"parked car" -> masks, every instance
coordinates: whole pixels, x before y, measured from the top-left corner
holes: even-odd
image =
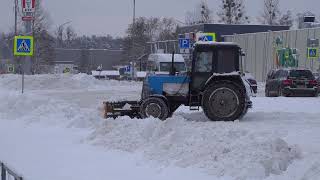
[[[315,77],[316,78],[320,77],[320,73],[318,72],[313,72],[313,74]]]
[[[249,83],[251,87],[251,88],[256,95],[257,93],[258,87],[257,82],[254,77],[250,72],[245,72],[245,77]]]
[[[273,97],[282,96],[318,96],[318,83],[315,78],[311,71],[306,69],[277,69],[275,70],[271,70],[268,74],[266,82],[265,93],[266,97],[268,97],[275,96]]]

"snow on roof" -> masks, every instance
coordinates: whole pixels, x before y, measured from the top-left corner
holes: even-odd
[[[236,43],[234,42],[220,42],[206,41],[199,41],[194,44],[196,45],[229,45],[240,46]]]
[[[102,72],[98,71],[92,71],[92,75],[95,76],[120,76],[120,72],[118,71],[100,71]]]

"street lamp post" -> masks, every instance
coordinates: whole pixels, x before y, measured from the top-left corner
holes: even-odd
[[[62,23],[62,24],[58,26],[58,32],[57,32],[59,37],[58,38],[59,42],[58,40],[58,46],[62,45],[61,44],[62,39],[63,41],[62,37],[63,39],[62,35],[63,37],[63,29],[62,31],[63,26],[64,26],[71,23],[73,21],[68,21],[64,23]]]
[[[133,0],[133,25],[132,23],[133,29],[133,34],[135,30],[135,18],[136,14],[135,16],[136,6],[136,0]],[[135,47],[134,49],[135,45],[134,36],[132,38],[132,51],[134,56],[134,51]],[[132,80],[134,77],[134,65],[135,59],[131,65],[132,69]]]

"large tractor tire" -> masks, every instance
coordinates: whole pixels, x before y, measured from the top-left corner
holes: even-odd
[[[163,99],[155,97],[150,97],[144,100],[143,101],[140,107],[140,113],[142,117],[142,118],[146,118],[151,117],[157,118],[161,120],[166,120],[169,116],[169,108],[168,106]]]
[[[213,121],[234,121],[243,117],[247,113],[248,109],[246,102],[246,94],[244,90],[239,86],[231,82],[222,81],[213,84],[207,88],[203,95],[202,102],[202,107],[206,116]]]

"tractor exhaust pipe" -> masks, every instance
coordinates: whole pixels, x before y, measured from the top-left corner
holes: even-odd
[[[174,66],[174,60],[175,52],[173,51],[172,55],[172,59],[171,66],[170,75],[174,76],[176,74],[176,70]]]

